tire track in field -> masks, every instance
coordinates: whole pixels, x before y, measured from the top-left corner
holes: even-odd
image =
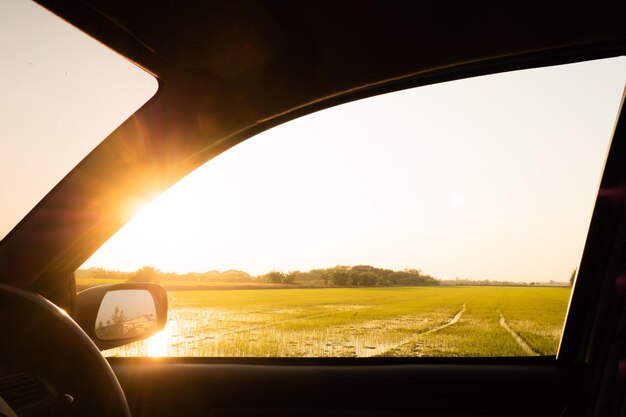
[[[534,350],[523,338],[508,325],[505,318],[502,313],[498,312],[500,317],[499,319],[499,323],[515,340],[522,349],[528,354],[532,356],[539,356],[539,353]]]
[[[423,333],[420,333],[419,336],[426,335],[442,330],[450,326],[455,324],[460,321],[462,315],[465,311],[467,306],[463,302],[462,309],[457,312],[453,318],[446,323],[444,324],[429,330]]]
[[[366,357],[381,355],[387,352],[401,348],[401,347],[414,342],[418,338],[422,336],[431,334],[437,332],[455,324],[459,322],[462,316],[466,309],[466,305],[467,304],[463,303],[462,308],[449,320],[443,324],[429,329],[420,331],[413,335],[404,339],[397,343],[393,345],[382,348],[373,349],[371,352],[367,352],[359,356]]]

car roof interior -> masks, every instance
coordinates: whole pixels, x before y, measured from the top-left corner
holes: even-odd
[[[626,2],[602,5],[529,2],[439,2],[345,1],[178,1],[40,0],[36,2],[156,76],[160,87],[155,96],[119,127],[65,177],[0,243],[0,269],[5,283],[41,293],[61,307],[72,308],[72,274],[130,218],[126,205],[130,198],[148,196],[164,190],[208,160],[249,137],[291,119],[335,105],[391,91],[486,74],[623,55],[626,50]],[[613,278],[622,271],[620,239],[625,236],[623,205],[598,200],[579,273],[582,277],[575,289],[559,359],[548,358],[471,361],[299,360],[175,360],[169,361],[111,360],[135,415],[316,415],[311,409],[324,410],[323,415],[367,415],[358,409],[366,407],[371,415],[601,415],[624,411],[623,386],[611,379],[624,347],[623,336],[615,346],[613,329],[620,326],[624,303],[615,299]],[[625,187],[623,164],[626,157],[623,113],[616,130],[601,189]],[[424,390],[420,405],[414,401],[416,389]],[[298,389],[306,385],[308,396]]]

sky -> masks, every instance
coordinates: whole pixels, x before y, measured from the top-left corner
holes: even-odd
[[[99,266],[129,271],[147,265],[174,272],[238,269],[257,275],[274,269],[283,271],[363,264],[396,269],[417,268],[443,279],[461,278],[524,281],[566,281],[578,265],[626,77],[626,59],[615,59],[481,77],[392,93],[324,110],[292,121],[255,136],[206,163],[147,206],[95,254],[83,267]]]
[[[236,269],[257,275],[273,270],[286,271],[363,264],[394,269],[416,268],[442,279],[460,278],[523,281],[567,281],[579,261],[626,78],[626,58],[619,58],[479,77],[391,93],[346,104],[305,116],[261,133],[214,158],[147,205],[82,266],[131,271],[148,264],[164,271],[181,272]],[[21,213],[1,212],[0,225],[13,225],[82,157],[76,150],[96,146],[80,141],[86,136],[102,139],[155,92],[155,80],[128,63],[111,64],[103,60],[94,66],[112,76],[112,84],[120,88],[101,88],[96,73],[82,72],[76,92],[65,85],[56,90],[47,84],[32,89],[38,94],[71,96],[91,87],[86,96],[99,98],[86,109],[79,98],[50,106],[68,115],[55,134],[45,121],[49,108],[37,115],[44,121],[35,123],[18,111],[30,108],[21,83],[33,84],[23,71],[0,69],[0,80],[10,74],[12,100],[0,99],[0,112],[13,114],[7,131],[1,131],[1,179],[0,203],[4,207],[26,195],[32,196]],[[93,42],[72,59],[91,68],[97,58],[112,52]],[[63,56],[50,52],[55,46],[32,41],[27,46],[47,52],[53,64],[68,61],[72,43],[64,40]],[[7,40],[7,28],[0,23],[0,54],[22,51],[20,37],[17,47]],[[50,28],[47,38],[56,39],[64,29]],[[130,76],[112,69],[130,65]],[[33,159],[32,149],[42,150],[41,160]],[[33,165],[46,182],[33,178]],[[65,152],[70,149],[75,156],[67,162]]]
[[[126,319],[130,320],[145,314],[152,314],[156,317],[156,308],[154,300],[150,292],[142,289],[127,289],[123,290],[116,290],[107,292],[104,297],[99,308],[95,322],[96,324],[100,322],[106,323],[115,314],[115,307],[124,311]]]

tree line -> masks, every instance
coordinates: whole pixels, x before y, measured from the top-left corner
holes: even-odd
[[[163,272],[151,266],[144,266],[133,272],[113,271],[100,268],[93,268],[76,271],[76,279],[90,278],[123,280],[129,282],[168,282],[172,283],[183,281],[208,282],[239,282],[281,284],[290,285],[295,284],[328,287],[352,287],[438,285],[439,280],[417,269],[394,270],[374,267],[367,265],[359,265],[355,266],[339,266],[321,269],[314,269],[307,272],[297,271],[280,272],[274,270],[262,275],[254,276],[242,271],[233,270],[223,271],[210,271],[202,273],[192,273],[180,274],[168,272]]]
[[[151,266],[144,266],[133,272],[115,271],[99,268],[79,269],[75,274],[77,279],[86,278],[109,279],[120,280],[128,282],[167,282],[172,285],[182,281],[205,282],[242,283],[259,284],[263,283],[320,287],[356,287],[401,286],[453,285],[460,286],[557,286],[572,285],[576,274],[576,269],[572,272],[569,282],[522,282],[479,280],[460,279],[450,280],[440,280],[417,269],[394,270],[374,267],[369,265],[359,265],[355,266],[337,266],[329,268],[315,269],[305,272],[296,270],[285,272],[273,270],[263,275],[254,276],[242,271],[237,270],[194,272],[181,274],[161,271]]]
[[[171,272],[164,272],[152,266],[144,266],[133,272],[109,270],[102,268],[96,268],[80,269],[75,272],[76,279],[87,278],[121,280],[131,282],[152,282],[175,281],[223,282],[255,282],[255,278],[246,272],[237,270],[230,270],[222,271],[212,270],[204,272],[177,273]]]
[[[258,278],[262,280],[271,283],[275,283],[290,284],[296,282],[315,282],[321,286],[334,287],[360,287],[383,286],[406,286],[429,285],[438,285],[439,281],[435,278],[417,269],[408,269],[397,271],[389,269],[378,268],[367,265],[359,265],[355,266],[338,266],[330,268],[320,269],[314,269],[308,272],[292,271],[286,273],[278,271],[272,271]]]

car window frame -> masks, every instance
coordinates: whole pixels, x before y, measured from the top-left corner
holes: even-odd
[[[159,359],[174,363],[204,363],[209,364],[232,363],[290,365],[303,365],[322,364],[326,365],[443,364],[528,364],[541,366],[551,364],[566,368],[578,368],[589,361],[591,344],[586,342],[597,329],[598,321],[585,320],[582,324],[580,318],[609,298],[607,294],[607,271],[591,273],[587,265],[597,259],[597,246],[604,247],[614,240],[615,236],[598,235],[599,231],[614,228],[617,223],[615,211],[611,209],[611,227],[604,218],[607,214],[607,208],[603,206],[598,196],[595,203],[592,217],[580,263],[577,267],[577,275],[572,291],[557,355],[529,357],[410,357],[360,358],[334,357],[300,358],[270,357],[266,358],[252,357],[237,358],[229,357],[164,357]],[[230,148],[268,129],[309,114],[339,105],[383,94],[451,81],[506,72],[569,64],[593,60],[626,56],[626,49],[618,45],[608,45],[565,48],[554,51],[545,51],[523,55],[518,55],[439,69],[425,73],[413,74],[383,81],[306,104],[255,125],[230,137],[217,152],[212,148],[197,154],[196,169]],[[615,181],[618,177],[617,170],[608,166],[617,165],[617,149],[621,149],[621,132],[618,121],[624,119],[623,99],[617,113],[615,126],[606,164],[602,173],[601,190],[606,181]],[[112,362],[125,361],[149,362],[151,358],[109,358]],[[572,307],[575,312],[570,314]],[[607,179],[607,169],[610,175]],[[594,241],[600,239],[601,243]]]

